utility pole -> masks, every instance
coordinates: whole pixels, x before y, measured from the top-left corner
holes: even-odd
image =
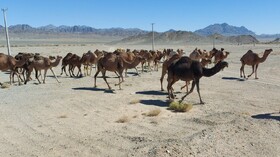
[[[8,52],[9,57],[11,55],[10,48],[9,37],[8,33],[8,29],[6,19],[6,13],[5,12],[9,9],[1,9],[3,12],[4,19],[5,29],[6,37]]]
[[[151,23],[152,27],[152,49],[154,52],[154,34],[153,25],[156,23]]]

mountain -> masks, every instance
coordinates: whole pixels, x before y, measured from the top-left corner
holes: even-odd
[[[158,44],[177,44],[181,43],[192,42],[203,41],[205,37],[200,36],[192,32],[184,31],[176,31],[172,30],[171,32],[170,30],[162,33],[154,32],[154,41]],[[114,44],[122,43],[129,44],[143,44],[152,43],[152,32],[145,34],[140,34],[135,36],[131,36],[123,39],[119,41],[113,42],[111,43]]]
[[[255,36],[256,34],[252,31],[249,30],[243,26],[240,27],[232,26],[226,23],[221,23],[223,24],[216,24],[210,25],[202,29],[196,30],[195,33],[196,33],[203,36],[208,36],[216,33],[224,36],[228,36],[245,35],[250,35]]]
[[[225,36],[218,34],[216,34],[208,36],[202,36],[192,32],[184,31],[168,31],[166,32],[161,33],[155,32],[154,35],[154,39],[155,43],[159,45],[162,44],[176,44],[199,43],[203,44],[205,43],[209,43],[207,44],[213,43],[213,39],[215,39],[217,43],[223,43],[238,44],[242,44],[259,43],[259,42],[254,36],[250,35],[230,36]],[[132,36],[122,39],[118,41],[111,42],[111,44],[145,44],[152,43],[152,33],[150,32],[151,33],[136,35],[137,36]]]
[[[81,26],[77,25],[73,26],[67,26],[63,25],[57,27],[53,25],[49,25],[40,27],[31,27],[30,25],[24,24],[17,24],[19,25],[15,25],[9,26],[9,32],[12,33],[40,33],[38,34],[48,33],[46,34],[53,33],[55,34],[60,33],[75,33],[88,34],[92,34],[110,36],[115,36],[126,37],[140,34],[144,34],[148,32],[137,28],[130,28],[126,29],[122,28],[114,28],[102,29],[98,29],[87,26]],[[4,28],[2,27],[4,26],[0,26],[0,33],[2,33]]]

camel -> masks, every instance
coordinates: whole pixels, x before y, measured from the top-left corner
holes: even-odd
[[[5,71],[9,70],[11,71],[10,74],[10,84],[12,84],[12,78],[13,74],[16,74],[18,78],[19,85],[21,85],[20,78],[18,72],[16,70],[17,67],[21,67],[26,63],[26,59],[24,58],[20,60],[17,60],[13,57],[2,53],[0,53],[0,69],[1,71]]]
[[[76,75],[77,78],[80,74],[80,77],[82,77],[81,66],[82,64],[81,57],[75,54],[73,54],[69,61],[69,70],[68,68],[70,76],[71,77],[75,77],[74,72],[75,67],[79,68],[78,69],[78,73]]]
[[[241,66],[240,71],[240,75],[241,79],[242,77],[246,78],[246,77],[244,70],[244,66],[247,65],[251,65],[252,67],[252,72],[251,74],[247,76],[249,78],[254,72],[255,74],[255,79],[258,79],[257,75],[257,71],[259,63],[263,63],[267,58],[269,54],[274,50],[271,49],[266,49],[264,52],[263,56],[261,57],[259,57],[259,55],[255,53],[251,50],[248,50],[247,53],[242,56],[240,60],[242,65]],[[243,72],[243,76],[242,74]]]
[[[90,76],[92,71],[92,64],[97,64],[98,58],[98,56],[97,55],[93,53],[89,50],[87,53],[83,54],[82,59],[81,57],[81,61],[84,66],[84,75],[86,76]],[[96,65],[95,67],[97,67]]]
[[[140,76],[136,67],[138,66],[136,65],[140,65],[138,64],[145,60],[146,59],[140,56],[141,55],[137,55],[133,58],[135,59],[130,63],[124,62],[125,74],[126,78],[127,76],[127,69],[133,69],[134,68],[135,69],[138,76]]]
[[[141,62],[142,68],[142,72],[144,72],[144,65],[147,61],[148,65],[148,70],[146,70],[151,72],[152,71],[151,68],[152,70],[151,66],[151,62],[153,62],[157,56],[156,52],[155,51],[141,50],[140,49],[139,55],[140,55],[144,58],[146,59]]]
[[[69,65],[69,62],[71,58],[73,55],[72,53],[67,53],[67,55],[62,59],[62,63],[61,67],[62,65],[61,70],[61,74],[59,75],[63,75],[63,70],[65,73],[67,77],[68,75],[66,71],[66,66]]]
[[[178,54],[174,54],[172,57],[164,61],[162,65],[162,72],[160,80],[161,86],[161,91],[164,91],[163,86],[163,81],[164,77],[167,73],[167,70],[170,65],[175,61],[181,58],[182,57]]]
[[[47,75],[47,70],[50,69],[56,79],[58,83],[60,83],[55,74],[53,70],[52,69],[52,68],[57,66],[62,58],[61,56],[57,56],[55,60],[56,61],[52,61],[48,58],[44,57],[40,59],[34,59],[30,64],[28,67],[28,74],[27,78],[29,78],[34,68],[35,70],[35,74],[36,78],[40,84],[41,82],[38,77],[38,71],[44,70],[44,74],[43,83],[45,83],[46,73]],[[28,79],[26,79],[25,84],[27,83]]]
[[[223,61],[226,57],[227,59],[227,57],[230,53],[226,51],[225,52],[223,48],[221,48],[221,50],[216,52],[214,55],[214,64],[218,63],[219,61]]]
[[[202,76],[209,77],[214,75],[224,68],[228,66],[228,63],[223,61],[217,63],[214,67],[210,69],[201,67],[203,66],[199,62],[193,60],[188,57],[181,57],[177,62],[173,62],[168,68],[168,79],[167,77],[168,83],[167,88],[169,96],[169,99],[174,99],[173,88],[172,90],[172,85],[179,80],[188,81],[193,81],[192,86],[189,92],[188,92],[181,98],[180,102],[182,102],[186,96],[193,92],[195,85],[197,86],[197,91],[199,95],[200,103],[204,105],[204,103],[201,98],[199,88],[199,81]]]
[[[124,64],[125,60],[121,57],[113,53],[108,53],[98,60],[97,66],[97,70],[95,75],[94,76],[94,87],[97,87],[96,82],[97,75],[98,75],[101,70],[102,76],[107,85],[110,91],[112,89],[108,83],[105,74],[106,76],[106,71],[108,71],[115,72],[117,75],[119,79],[119,83],[117,84],[115,84],[115,86],[119,85],[119,89],[121,89],[121,83],[124,81],[123,78]]]
[[[200,61],[203,57],[201,50],[196,48],[196,49],[191,52],[189,56],[189,58],[191,58],[193,60]]]

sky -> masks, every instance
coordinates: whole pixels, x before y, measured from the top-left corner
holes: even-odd
[[[244,26],[257,34],[273,34],[280,33],[280,0],[0,0],[0,8],[9,8],[6,13],[8,25],[27,24],[33,27],[38,27],[51,24],[56,26],[65,25],[71,26],[78,25],[84,25],[96,28],[110,28],[114,27],[131,28],[139,28],[145,30],[151,30],[152,26],[151,23],[154,23],[154,30],[158,32],[163,32],[171,29],[189,31],[194,31],[208,26],[209,25],[219,23],[227,23],[234,26]],[[4,26],[3,16],[0,16],[0,25]]]

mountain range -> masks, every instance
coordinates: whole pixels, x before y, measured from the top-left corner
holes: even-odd
[[[261,39],[265,38],[273,40],[277,38],[280,38],[280,34],[266,35],[257,35],[252,31],[243,26],[239,27],[233,26],[226,23],[216,24],[210,25],[202,29],[199,29],[193,32],[185,31],[178,31],[171,29],[165,32],[155,32],[155,40],[161,42],[190,42],[210,40],[206,38],[212,39],[214,34],[216,39],[224,41],[233,42],[231,41],[238,42],[242,39],[246,37],[246,42],[258,42],[257,39]],[[25,24],[20,24],[16,25],[9,26],[9,33],[13,34],[14,36],[26,33],[38,35],[38,34],[43,37],[44,34],[80,34],[90,34],[104,36],[111,36],[120,38],[124,42],[131,42],[141,43],[150,42],[151,31],[142,30],[137,28],[114,28],[98,29],[88,26],[78,26],[80,25],[72,26],[64,26],[66,25],[58,26],[50,25],[39,27],[33,27],[29,25]],[[0,33],[4,33],[4,27],[0,25]]]

